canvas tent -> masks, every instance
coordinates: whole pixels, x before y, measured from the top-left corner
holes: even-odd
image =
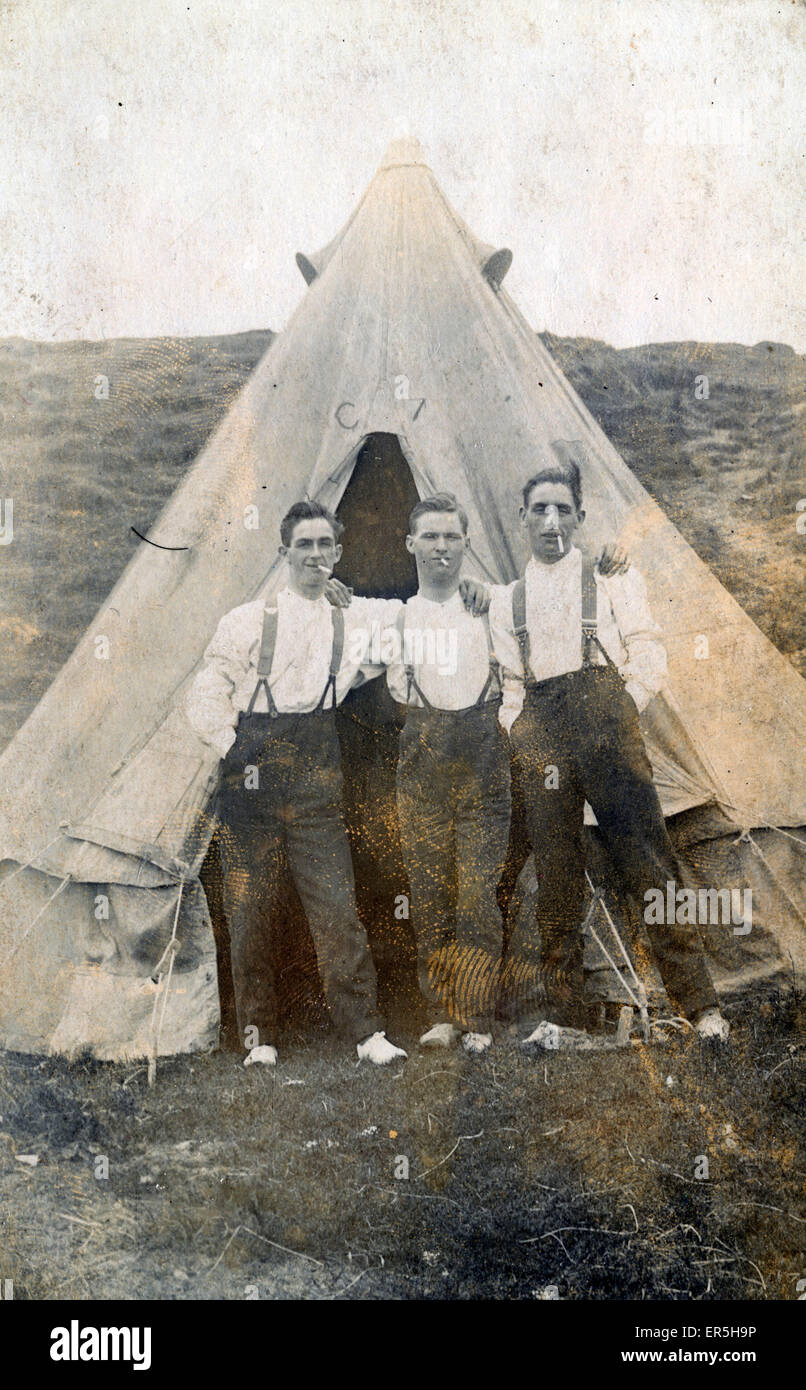
[[[367,439],[394,436],[419,495],[446,488],[455,492],[470,517],[470,570],[491,582],[507,582],[521,572],[526,558],[517,518],[520,485],[558,438],[583,451],[587,517],[583,542],[592,548],[619,536],[645,574],[670,657],[669,689],[649,707],[644,723],[663,805],[700,880],[754,886],[754,926],[748,937],[720,942],[719,982],[725,990],[806,973],[806,895],[803,884],[806,796],[801,734],[806,724],[806,684],[725,591],[631,474],[500,285],[512,257],[479,242],[450,207],[415,143],[394,144],[346,226],[321,254],[297,257],[309,289],[286,329],[274,342],[149,534],[163,549],[144,543],[51,688],[0,758],[0,1045],[24,1051],[72,1051],[86,1045],[101,1059],[181,1052],[215,1045],[219,1015],[214,941],[199,871],[213,829],[208,804],[217,764],[183,717],[182,698],[221,615],[236,604],[274,592],[283,579],[276,551],[279,518],[303,494],[340,506]],[[402,535],[405,519],[386,512],[381,498],[381,522]],[[708,659],[696,655],[701,636],[708,638]]]

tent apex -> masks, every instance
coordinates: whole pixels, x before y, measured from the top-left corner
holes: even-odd
[[[416,138],[406,136],[394,140],[388,147],[380,167],[381,170],[407,165],[427,165],[425,153],[420,143]]]

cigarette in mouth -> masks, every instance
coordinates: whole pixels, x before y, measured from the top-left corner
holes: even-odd
[[[438,562],[441,565],[447,567],[449,563],[448,559],[443,557],[439,557]]]
[[[556,537],[559,553],[564,554],[564,549],[562,537],[559,533]]]

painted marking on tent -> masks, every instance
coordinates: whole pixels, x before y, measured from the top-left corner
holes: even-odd
[[[355,409],[355,403],[346,401],[339,404],[334,413],[336,419],[342,428],[348,430],[352,430],[356,428],[358,424],[358,417],[354,422],[350,423],[345,422],[341,416],[342,409],[349,408]]]
[[[142,540],[157,548],[170,551],[185,551],[191,548],[188,546],[173,547],[161,545],[152,541],[147,537],[142,535],[133,525],[130,529]]]

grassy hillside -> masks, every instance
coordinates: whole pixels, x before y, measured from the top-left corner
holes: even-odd
[[[43,345],[12,338],[0,344],[0,497],[14,497],[16,543],[1,548],[0,637],[0,743],[5,743],[41,696],[139,544],[130,527],[146,531],[273,338],[268,330],[225,337]],[[806,492],[806,359],[778,344],[742,345],[667,344],[617,351],[597,341],[544,337],[545,342],[629,465],[766,634],[806,674],[806,538],[797,535],[795,504]],[[708,376],[708,398],[697,398],[696,378]]]
[[[0,680],[0,743],[4,744],[37,702],[140,543],[129,528],[147,531],[274,336],[267,331],[210,340],[163,339],[46,345],[11,338],[0,345],[0,497],[14,497],[15,543],[0,549],[0,648],[3,658]]]
[[[796,502],[806,496],[806,359],[781,344],[759,345],[675,343],[615,351],[606,345],[584,340],[557,340],[545,334],[545,340],[589,408],[631,468],[706,563],[770,639],[806,674],[806,537],[796,533]]]

